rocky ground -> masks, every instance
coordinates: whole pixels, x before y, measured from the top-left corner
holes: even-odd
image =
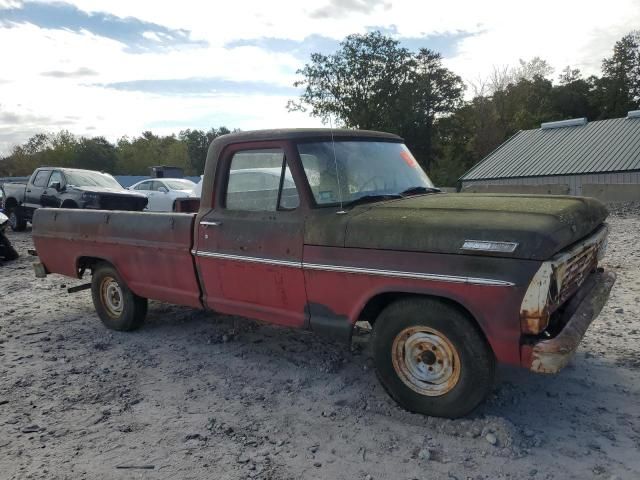
[[[550,479],[555,478],[640,479],[640,229],[640,208],[629,205],[616,209],[610,220],[612,231],[605,266],[618,272],[618,281],[598,322],[591,327],[574,361],[558,377],[539,376],[517,369],[501,368],[493,396],[469,418],[452,421],[409,414],[397,407],[378,384],[367,351],[367,335],[359,337],[351,351],[304,332],[261,325],[247,320],[215,315],[151,302],[148,323],[137,333],[119,333],[106,330],[96,317],[88,290],[69,296],[65,288],[82,282],[53,275],[45,279],[34,279],[26,249],[31,248],[31,232],[9,235],[23,257],[14,262],[0,264],[0,478],[71,478],[368,479]]]

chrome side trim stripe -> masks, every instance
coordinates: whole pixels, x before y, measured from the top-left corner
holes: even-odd
[[[235,255],[204,251],[197,251],[192,250],[192,254],[202,257],[217,258],[222,259],[264,264],[290,267],[295,268],[302,268],[302,262],[297,262],[255,257]]]
[[[369,275],[375,275],[396,278],[403,278],[434,281],[458,283],[499,286],[515,286],[510,282],[499,280],[469,277],[443,275],[413,272],[386,270],[330,265],[302,263],[304,269],[349,273]]]
[[[192,254],[202,257],[215,258],[264,264],[306,269],[311,270],[348,273],[354,274],[384,276],[394,278],[401,278],[434,281],[480,285],[509,287],[514,286],[514,283],[501,280],[470,277],[411,272],[354,267],[311,263],[305,263],[273,259],[227,254],[213,252],[192,250]]]

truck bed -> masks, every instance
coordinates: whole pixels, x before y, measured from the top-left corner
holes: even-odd
[[[164,302],[202,308],[200,287],[191,250],[193,243],[193,226],[195,215],[180,213],[161,213],[41,208],[35,212],[33,224],[33,239],[38,255],[48,272],[61,274],[78,278],[79,266],[95,259],[107,261],[115,267],[131,290],[139,296]]]

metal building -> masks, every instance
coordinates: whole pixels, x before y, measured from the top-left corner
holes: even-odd
[[[624,118],[589,122],[584,118],[542,124],[540,129],[521,131],[513,136],[462,176],[459,180],[462,191],[500,191],[518,193],[549,193],[594,196],[610,200],[640,200],[640,111],[632,111]]]

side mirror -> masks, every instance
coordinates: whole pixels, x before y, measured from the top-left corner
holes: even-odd
[[[61,192],[62,187],[60,182],[55,182],[50,185],[51,189],[52,188],[59,192],[60,190]]]
[[[158,189],[159,192],[164,193],[168,193],[168,189],[166,187],[162,186],[161,185]]]

